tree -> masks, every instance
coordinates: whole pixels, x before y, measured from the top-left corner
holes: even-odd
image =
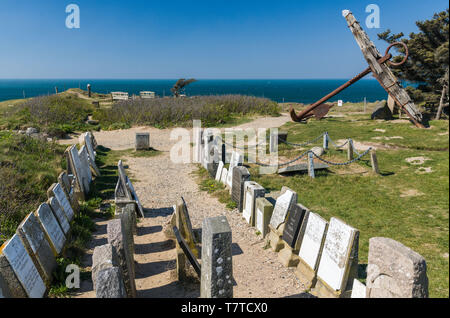
[[[184,92],[185,87],[191,83],[198,81],[195,79],[189,79],[187,80],[183,79],[179,79],[171,89],[172,94],[173,92],[174,97],[179,97],[181,92]]]
[[[390,29],[383,33],[378,34],[378,38],[390,43],[401,41],[407,44],[409,52],[409,58],[407,62],[400,67],[393,69],[394,74],[400,79],[419,84],[417,88],[408,87],[408,90],[416,101],[422,101],[426,95],[427,100],[438,101],[444,86],[442,81],[449,67],[449,9],[435,14],[431,20],[421,21],[415,22],[420,31],[409,35],[409,39],[404,37],[404,33],[392,34]],[[402,60],[403,56],[396,56],[393,61],[398,62]],[[406,53],[402,47],[396,47],[400,53]]]

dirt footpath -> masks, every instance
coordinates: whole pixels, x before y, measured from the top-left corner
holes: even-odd
[[[138,223],[138,234],[135,239],[136,283],[138,297],[199,297],[199,285],[177,283],[174,274],[176,253],[173,243],[166,238],[162,231],[163,226],[170,218],[173,212],[173,206],[182,195],[185,199],[194,228],[200,228],[204,218],[225,215],[232,229],[233,245],[233,274],[236,284],[234,288],[234,297],[307,297],[302,286],[291,269],[283,267],[277,259],[277,254],[268,249],[264,249],[265,241],[256,235],[256,230],[248,225],[237,210],[230,211],[215,198],[200,190],[191,173],[197,169],[195,164],[176,164],[171,161],[169,152],[175,141],[170,140],[170,129],[161,130],[147,127],[140,127],[126,130],[94,133],[98,143],[114,150],[128,149],[133,147],[136,132],[149,132],[151,146],[156,149],[162,151],[161,155],[148,158],[125,157],[129,175],[135,180],[134,187],[145,209],[145,218]],[[236,128],[267,128],[278,127],[291,119],[285,113],[282,117],[259,118]],[[104,224],[102,223],[94,237],[94,241],[104,243]],[[93,297],[92,286],[85,285],[78,297]],[[92,244],[87,256],[89,258],[93,248],[96,244]]]

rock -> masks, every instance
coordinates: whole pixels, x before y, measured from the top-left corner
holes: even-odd
[[[95,290],[97,298],[125,298],[127,297],[125,289],[121,272],[118,267],[111,267],[99,271],[97,275],[95,280],[96,290]]]
[[[96,286],[97,276],[102,270],[110,268],[119,266],[119,261],[117,253],[115,247],[110,244],[106,244],[104,245],[95,247],[92,258],[92,279],[94,286],[94,290],[96,290]]]
[[[320,147],[315,147],[311,148],[311,151],[317,156],[322,156],[325,152],[324,148]]]
[[[28,127],[30,128],[27,128],[26,133],[25,131],[26,135],[30,136],[33,135],[38,134],[38,129],[32,127]]]
[[[372,113],[371,118],[373,120],[377,119],[388,120],[392,120],[393,118],[392,112],[391,111],[387,105],[388,104],[384,104],[384,105],[379,107]]]
[[[367,273],[367,298],[428,298],[428,280],[426,272],[427,267],[425,259],[420,255],[409,248],[398,242],[389,238],[376,237],[369,240],[369,251]]]

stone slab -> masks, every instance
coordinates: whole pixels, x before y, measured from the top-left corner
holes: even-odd
[[[99,272],[102,270],[113,267],[119,267],[119,259],[116,250],[114,246],[110,244],[106,244],[95,247],[92,256],[92,269],[91,273],[94,289],[95,290],[97,289],[96,283],[97,279],[96,278]]]
[[[222,171],[224,167],[224,162],[222,161],[220,161],[218,165],[218,167],[216,173],[215,180],[217,181],[221,181],[221,177]]]
[[[243,216],[249,225],[254,226],[255,224],[255,219],[256,199],[260,197],[265,197],[265,189],[257,183],[252,181],[244,181],[244,203]]]
[[[53,193],[59,204],[66,216],[68,221],[70,222],[73,220],[74,216],[74,212],[72,207],[62,188],[60,184],[59,183],[52,189]]]
[[[428,288],[427,265],[425,259],[419,254],[402,244],[392,239],[388,238],[377,237],[369,239],[369,249],[367,273],[367,298],[428,298]]]
[[[273,213],[271,219],[270,223],[274,229],[278,229],[281,224],[285,222],[287,214],[292,205],[296,203],[297,198],[296,197],[296,193],[291,190],[287,190],[277,198]]]
[[[132,184],[131,179],[130,181],[128,177],[126,177],[127,183],[127,185],[131,193],[132,197],[136,202],[137,207],[138,207],[137,211],[139,212],[139,216],[143,218],[144,216],[145,218],[143,206],[142,205]]]
[[[306,163],[301,163],[303,164],[294,165],[278,169],[278,174],[282,174],[297,173],[308,173],[308,164]],[[323,163],[318,162],[314,162],[314,170],[324,170],[329,168],[329,166]]]
[[[131,193],[127,185],[127,175],[126,175],[122,160],[119,160],[118,165],[118,181],[115,190],[115,198],[116,200],[120,198],[125,198],[129,200],[133,200],[132,194]]]
[[[70,230],[70,225],[66,215],[60,205],[58,201],[55,197],[51,197],[47,202],[47,203],[50,207],[58,222],[58,223],[63,231],[63,232],[66,236]]]
[[[220,181],[225,185],[227,185],[226,180],[227,180],[228,170],[227,168],[223,168],[221,176],[221,180]]]
[[[63,248],[66,241],[66,238],[59,224],[50,207],[47,203],[42,203],[39,207],[35,213],[41,225],[53,251],[55,255],[59,255]]]
[[[344,291],[346,287],[351,262],[350,258],[352,257],[354,262],[354,256],[352,256],[352,251],[359,231],[348,225],[336,218],[332,217],[330,221],[325,241],[324,246],[317,273],[319,279],[326,283],[333,291]]]
[[[302,226],[307,210],[299,204],[293,204],[290,209],[288,215],[282,238],[287,244],[290,248],[295,249],[296,245],[299,235],[301,226]]]
[[[96,285],[97,287],[95,291],[97,298],[126,298],[127,296],[121,272],[118,267],[112,267],[101,270],[98,274],[96,278]]]
[[[244,184],[245,182],[250,180],[250,174],[247,168],[246,168],[242,166],[237,166],[233,168],[234,172],[233,173],[233,178],[234,178],[232,183],[231,196],[232,200],[237,204],[237,207],[240,212],[242,212],[244,207]]]
[[[203,220],[202,229],[202,261],[200,298],[233,298],[233,289],[232,250],[232,234],[231,229],[225,216],[218,216],[220,217],[207,218]]]
[[[148,133],[136,133],[135,138],[135,147],[136,151],[142,150],[146,150],[150,149],[150,134]]]
[[[323,247],[324,242],[326,234],[328,227],[328,222],[317,214],[310,211],[306,226],[305,233],[304,233],[302,242],[300,246],[299,256],[313,271],[317,271],[318,266]]]
[[[366,298],[366,286],[358,280],[356,279],[354,279],[352,289],[351,298]]]
[[[43,230],[38,220],[34,214],[30,213],[17,228],[16,233],[19,237],[37,269],[41,277],[48,286],[52,280],[52,273],[57,266],[55,257],[49,243],[46,238]]]
[[[199,263],[197,261],[196,257],[191,250],[189,245],[184,239],[180,233],[176,225],[173,228],[173,232],[176,238],[178,244],[186,257],[189,261],[193,267],[198,276],[201,277],[201,267]],[[179,266],[182,267],[184,266]]]
[[[272,203],[269,202],[266,198],[262,197],[256,199],[255,221],[255,225],[257,229],[261,234],[263,238],[267,235],[269,230],[268,227],[273,211],[274,207]]]
[[[85,195],[90,192],[89,191],[89,181],[87,177],[84,172],[82,165],[76,146],[71,146],[68,151],[70,159],[71,167],[71,171],[83,194],[84,195]]]
[[[78,152],[79,157],[82,164],[82,168],[87,179],[89,183],[88,187],[90,188],[90,184],[92,181],[92,175],[91,171],[90,166],[87,149],[85,145],[81,147],[81,148]]]
[[[237,166],[239,166],[243,164],[243,155],[237,152],[233,151],[232,154],[228,170],[229,172],[227,176],[227,179],[226,184],[231,188],[232,188],[233,176],[233,168]]]
[[[44,282],[18,235],[15,234],[2,248],[2,252],[6,258],[26,293],[29,298],[42,298],[47,290]]]

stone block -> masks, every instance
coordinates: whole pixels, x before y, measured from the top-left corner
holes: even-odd
[[[110,244],[105,244],[100,246],[95,247],[92,258],[92,269],[91,273],[93,284],[94,290],[96,290],[97,275],[102,270],[114,267],[119,267],[119,261],[118,256],[116,250],[114,246]]]
[[[257,229],[261,234],[263,238],[268,234],[269,228],[268,228],[273,211],[274,207],[272,203],[267,200],[267,198],[261,197],[256,199],[255,220],[255,225]]]
[[[95,291],[97,298],[126,298],[127,296],[123,281],[121,272],[118,267],[110,267],[100,271],[96,277],[95,284],[97,286]]]
[[[135,147],[136,151],[143,150],[148,150],[150,147],[150,134],[148,133],[136,133],[135,140]]]
[[[255,226],[255,219],[256,199],[265,196],[265,189],[261,186],[255,182],[251,181],[244,181],[244,193],[243,216],[247,222],[251,226]]]

